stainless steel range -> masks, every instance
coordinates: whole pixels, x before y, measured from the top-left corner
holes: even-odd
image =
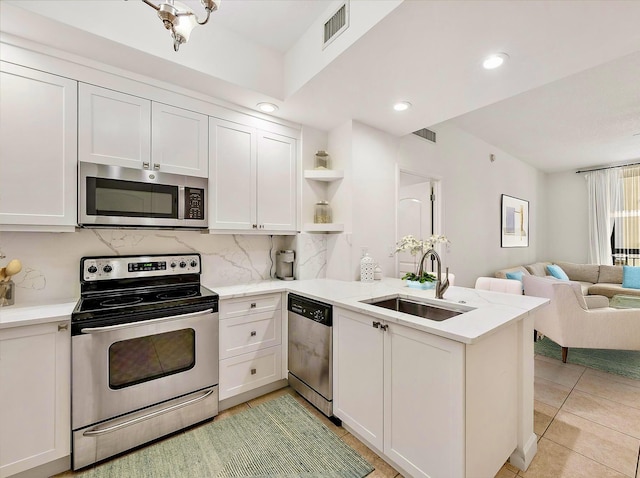
[[[164,255],[95,257],[83,257],[80,264],[81,297],[72,314],[72,407],[73,469],[81,468],[167,434],[215,416],[218,412],[218,295],[200,284],[201,259],[199,254],[170,254]]]

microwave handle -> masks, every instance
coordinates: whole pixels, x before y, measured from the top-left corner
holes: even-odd
[[[211,313],[215,310],[211,308],[206,310],[190,313],[177,315],[142,321],[120,324],[111,326],[87,328],[83,328],[79,331],[84,334],[92,334],[109,332],[131,327],[147,325],[174,320],[185,319],[200,315],[205,315]]]
[[[185,217],[185,187],[181,186],[179,187],[178,188],[178,219],[184,219]]]

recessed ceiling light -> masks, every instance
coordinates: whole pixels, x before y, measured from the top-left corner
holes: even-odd
[[[262,102],[257,104],[258,109],[259,109],[263,112],[268,113],[272,113],[278,110],[278,106],[274,104],[266,102]]]
[[[505,53],[498,53],[488,56],[483,62],[483,67],[486,69],[494,69],[499,67],[510,57]]]
[[[398,102],[393,105],[393,109],[396,111],[405,111],[412,107],[411,103],[404,101],[400,102]]]

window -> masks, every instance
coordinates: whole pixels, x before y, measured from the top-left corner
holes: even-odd
[[[620,210],[614,212],[614,227],[612,235],[612,248],[614,264],[640,265],[640,166],[631,166],[622,168]]]

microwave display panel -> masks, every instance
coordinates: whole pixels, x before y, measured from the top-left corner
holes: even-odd
[[[171,218],[178,218],[178,187],[167,185],[91,177],[87,177],[87,192],[93,194],[87,194],[87,211],[88,215],[113,216]]]

